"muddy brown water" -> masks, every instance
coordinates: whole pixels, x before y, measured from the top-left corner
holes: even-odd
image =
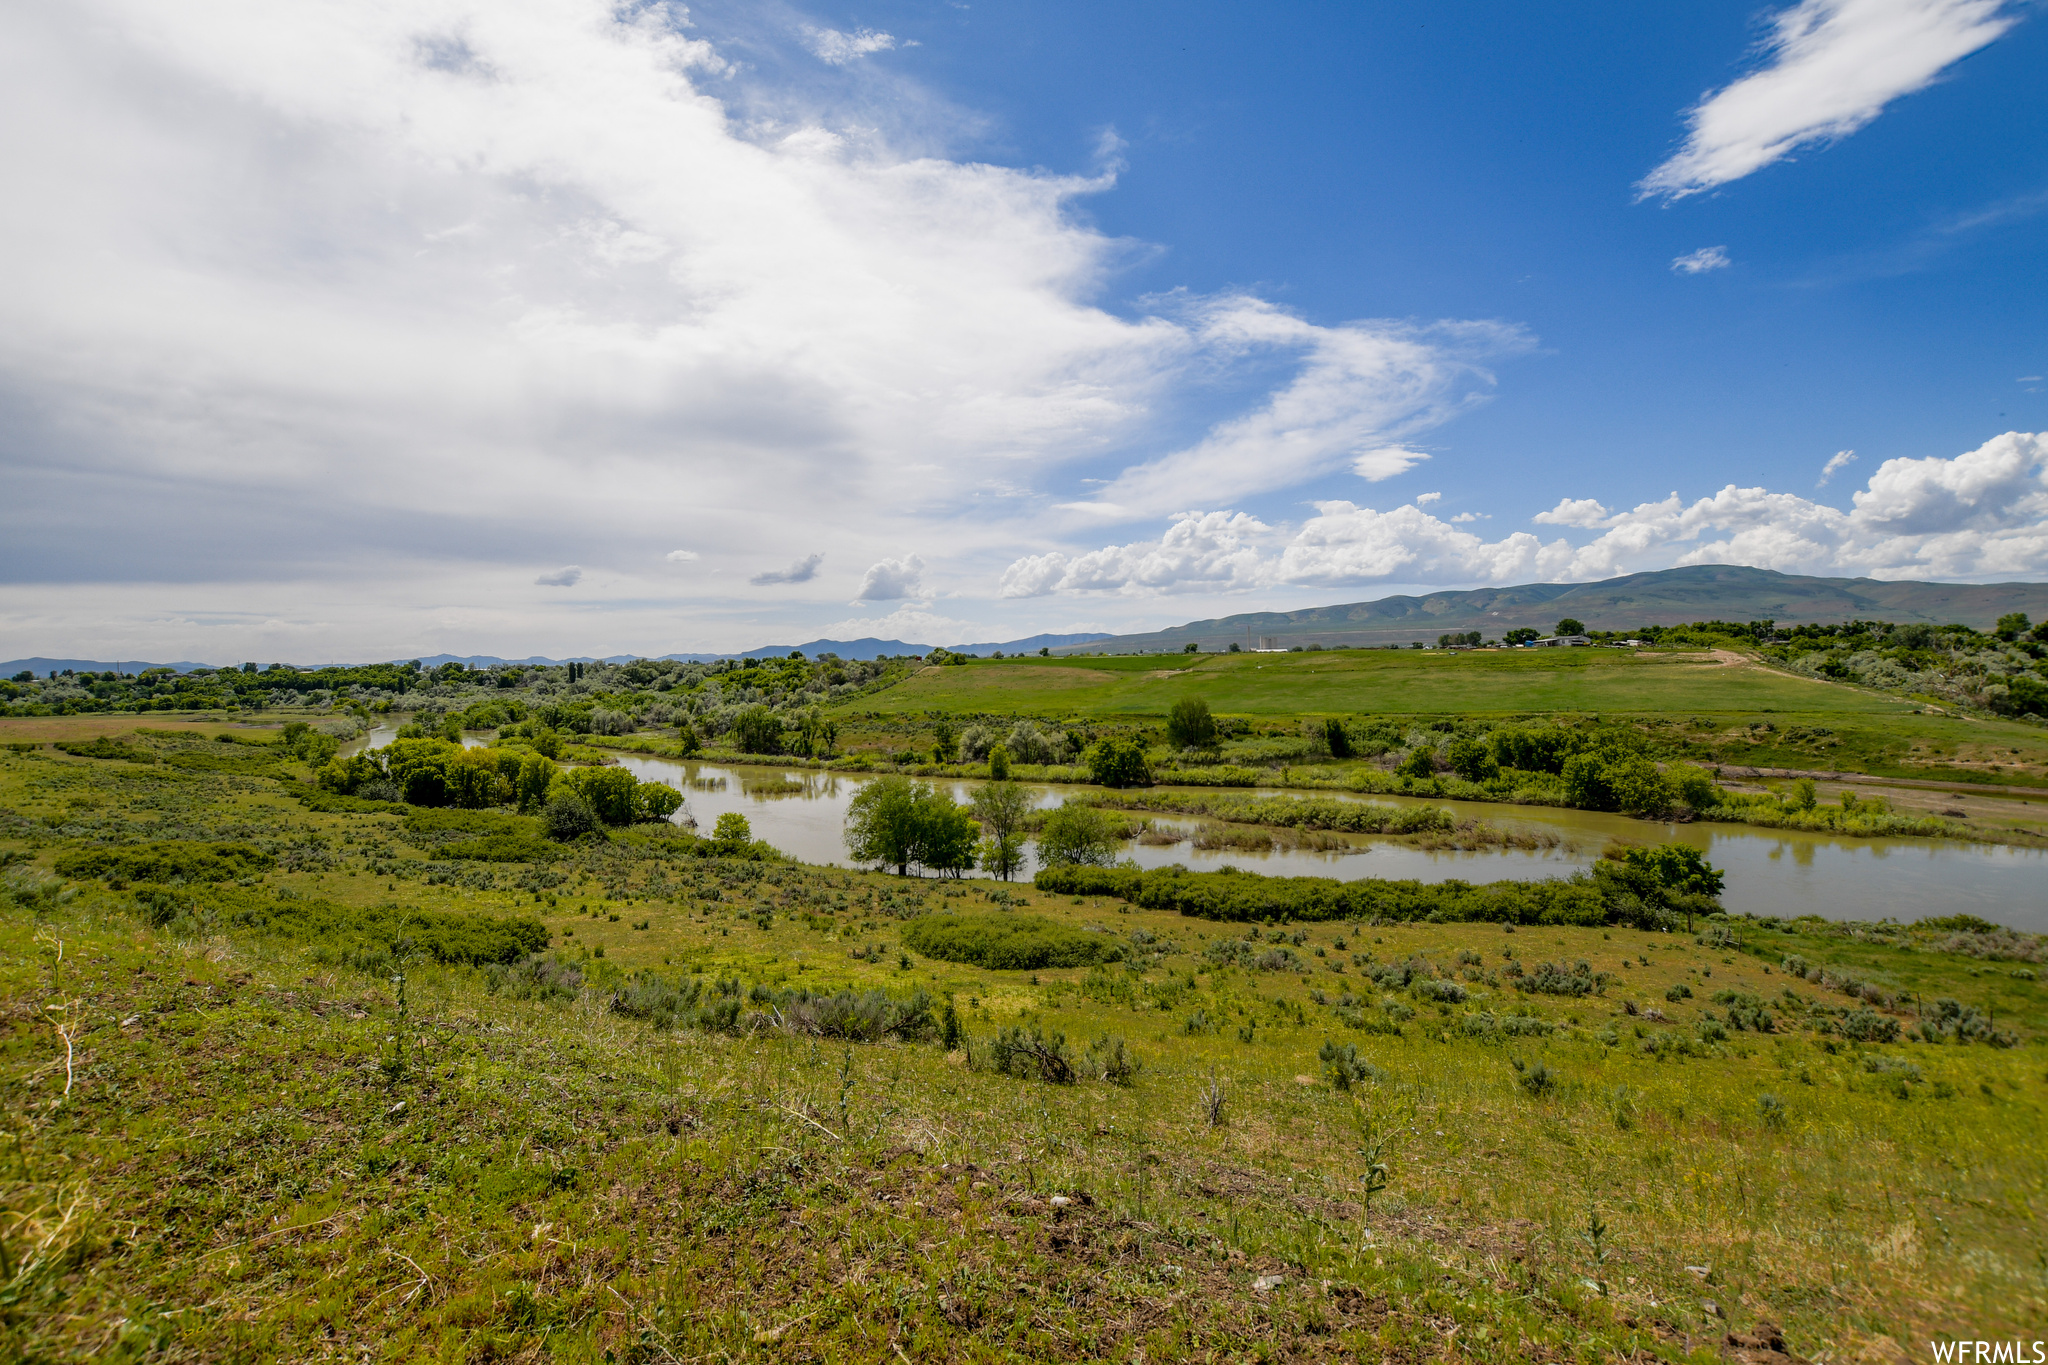
[[[1669,824],[1595,812],[1402,797],[1259,789],[1256,795],[1365,801],[1385,805],[1433,805],[1508,829],[1563,836],[1566,847],[1547,850],[1428,851],[1395,839],[1356,836],[1350,852],[1201,850],[1191,844],[1127,844],[1127,855],[1144,868],[1181,864],[1198,871],[1232,866],[1265,874],[1476,882],[1561,876],[1591,865],[1610,842],[1679,842],[1700,848],[1727,877],[1723,903],[1733,913],[1908,922],[1933,915],[1967,913],[2030,932],[2048,932],[2048,853],[2004,846],[1918,838],[1857,838],[1705,822]],[[620,765],[644,780],[668,782],[686,795],[678,820],[692,819],[707,832],[722,812],[745,814],[756,837],[805,862],[850,867],[842,834],[847,806],[867,777],[768,764],[733,765],[617,753]],[[1090,788],[1028,783],[1042,808]],[[1193,833],[1201,820],[1154,814],[1154,827]],[[979,782],[936,779],[960,801],[969,801]],[[1214,796],[1250,793],[1234,789],[1156,788]],[[388,743],[392,730],[381,727],[353,748]]]

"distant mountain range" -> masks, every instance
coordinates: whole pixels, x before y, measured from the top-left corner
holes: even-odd
[[[1244,613],[1141,634],[1041,634],[1021,639],[950,646],[956,652],[986,656],[1000,649],[1004,654],[1174,651],[1193,641],[1206,650],[1225,650],[1232,642],[1254,649],[1266,637],[1280,646],[1370,647],[1433,641],[1440,634],[1478,630],[1491,639],[1516,626],[1550,632],[1561,618],[1575,618],[1593,630],[1620,630],[1701,620],[1772,620],[1782,624],[1873,619],[1988,628],[2007,612],[2024,611],[2037,621],[2048,617],[2048,583],[1955,584],[1796,576],[1751,567],[1714,565],[1639,573],[1593,583],[1528,585],[1381,598],[1375,601],[1292,611]],[[855,640],[816,639],[801,644],[764,646],[737,653],[673,653],[659,658],[687,662],[832,653],[847,661],[929,653],[931,645],[866,637]],[[53,670],[138,672],[157,665],[136,660],[117,663],[35,657],[0,663],[0,678],[28,669],[43,677]],[[443,664],[553,666],[568,662],[599,662],[591,656],[506,658],[496,656],[420,655],[424,668]],[[600,661],[621,664],[645,656],[618,654]],[[180,671],[207,666],[187,661],[167,665]]]
[[[24,670],[32,671],[39,677],[46,677],[52,672],[75,671],[115,671],[132,674],[154,667],[170,667],[181,672],[196,668],[214,666],[188,661],[161,664],[138,661],[106,662],[72,659],[58,659],[37,657],[0,662],[0,677],[10,677]]]
[[[1593,583],[1532,585],[1388,597],[1374,601],[1285,612],[1253,612],[1200,621],[1161,631],[1113,636],[1089,646],[1056,647],[1054,653],[1178,650],[1192,640],[1206,649],[1254,648],[1264,636],[1281,646],[1369,647],[1434,641],[1439,634],[1479,630],[1491,639],[1514,627],[1532,627],[1549,634],[1559,619],[1571,616],[1593,630],[1621,630],[1710,619],[1794,623],[1877,619],[1990,628],[2005,613],[2022,610],[2037,620],[2048,614],[2048,583],[1958,584],[1796,576],[1751,567],[1714,565],[1645,572]]]
[[[935,647],[928,645],[865,637],[850,641],[818,639],[801,644],[764,646],[738,653],[673,653],[656,657],[679,662],[709,662],[729,658],[781,658],[796,650],[811,659],[828,652],[848,661],[870,661],[882,656],[925,655]],[[141,661],[106,662],[89,660],[34,657],[0,663],[0,677],[9,677],[26,669],[43,678],[53,671],[138,673],[150,667],[168,666],[182,672],[201,667],[231,667],[184,661],[163,665]],[[589,656],[505,658],[483,655],[459,656],[445,653],[417,656],[422,667],[432,669],[451,662],[480,667],[507,665],[556,666],[569,662],[601,662],[618,664],[649,656],[621,654],[599,659]],[[954,646],[955,652],[984,655],[1000,650],[1006,653],[1034,653],[1040,648],[1076,645],[1110,637],[1099,633],[1043,634],[1012,641]],[[405,663],[410,659],[383,662]],[[325,665],[296,665],[311,668]]]

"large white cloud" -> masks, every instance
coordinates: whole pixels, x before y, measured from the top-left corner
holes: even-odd
[[[1204,302],[1187,310],[1194,340],[1220,354],[1295,354],[1303,359],[1296,377],[1250,413],[1220,423],[1193,445],[1127,469],[1076,510],[1133,518],[1166,514],[1189,505],[1191,490],[1211,499],[1231,499],[1294,485],[1344,467],[1372,482],[1403,473],[1428,456],[1392,442],[1446,420],[1462,407],[1484,398],[1493,380],[1482,361],[1527,348],[1530,339],[1517,327],[1488,321],[1422,327],[1386,321],[1320,328],[1257,298],[1235,296]]]
[[[1703,97],[1688,116],[1689,132],[1683,147],[1646,177],[1638,187],[1644,196],[1683,197],[1747,176],[1808,143],[1847,136],[1873,121],[1890,101],[1928,86],[1947,66],[1996,40],[2017,21],[2004,0],[1805,0],[1772,16],[1761,69]]]
[[[2048,573],[2048,437],[2012,431],[1956,457],[1897,458],[1880,465],[1846,511],[1796,495],[1731,485],[1687,504],[1678,495],[1613,514],[1595,499],[1565,499],[1532,521],[1600,532],[1581,546],[1520,531],[1490,542],[1410,503],[1384,512],[1342,501],[1317,503],[1317,514],[1289,531],[1231,511],[1182,514],[1158,541],[1112,546],[1074,557],[1053,553],[1018,559],[1005,574],[1000,589],[1007,597],[1102,593],[1140,596],[1200,591],[1348,586],[1390,582],[1447,585],[1589,580],[1675,565],[1733,563],[1808,574],[1951,580]]]
[[[0,610],[0,627],[36,653],[137,646],[165,621],[299,620],[262,653],[298,648],[321,627],[333,652],[549,648],[571,622],[582,648],[617,648],[584,632],[602,610],[636,648],[688,638],[743,645],[801,600],[816,621],[858,592],[860,569],[918,543],[940,591],[1043,544],[1044,509],[1077,486],[1078,463],[1129,469],[1102,497],[1144,514],[1230,499],[1354,463],[1373,478],[1420,457],[1398,444],[1484,391],[1483,358],[1521,342],[1498,324],[1319,326],[1252,297],[1169,298],[1125,316],[1104,304],[1128,247],[1075,219],[1073,202],[1112,183],[909,153],[793,93],[743,100],[748,74],[669,5],[617,6],[609,0],[79,0],[0,9],[0,474],[0,574],[40,596]],[[1238,383],[1278,363],[1271,391],[1176,454],[1157,456],[1221,371]],[[338,580],[352,587],[350,611],[283,611],[295,583],[308,604]],[[536,575],[580,564],[577,592],[528,595]],[[770,606],[740,586],[754,577],[799,585]],[[698,560],[670,561],[680,528]],[[499,634],[455,638],[451,621]],[[938,127],[903,145],[942,146]],[[818,554],[814,579],[787,569]]]

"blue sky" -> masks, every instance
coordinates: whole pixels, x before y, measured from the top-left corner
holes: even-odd
[[[596,0],[196,3],[175,27],[138,0],[0,17],[0,154],[18,191],[0,211],[0,452],[10,485],[0,628],[12,653],[325,658],[452,652],[653,652],[873,632],[927,643],[1161,625],[1212,614],[1728,560],[1809,573],[1987,580],[2048,575],[2048,293],[2042,271],[2048,214],[2048,27],[2036,6],[1987,0],[1807,0],[1795,6],[1308,5],[909,3],[830,8],[724,2],[618,11]]]

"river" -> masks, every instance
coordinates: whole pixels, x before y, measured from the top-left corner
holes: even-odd
[[[1199,871],[1230,865],[1267,874],[1480,881],[1556,877],[1591,865],[1610,841],[1685,843],[1700,848],[1727,877],[1723,903],[1732,913],[1903,921],[1963,911],[2028,932],[2048,932],[2048,852],[1966,842],[1912,838],[1854,838],[1705,822],[1666,824],[1577,810],[1410,798],[1260,789],[1258,795],[1362,800],[1391,805],[1434,805],[1503,827],[1563,835],[1569,847],[1551,850],[1425,851],[1395,840],[1358,836],[1354,852],[1200,850],[1185,841],[1176,845],[1131,843],[1127,853],[1142,867],[1182,864]],[[644,780],[668,782],[687,797],[682,813],[708,832],[720,814],[734,810],[747,816],[755,836],[804,862],[848,866],[842,832],[846,808],[865,777],[801,768],[697,762],[617,753],[619,764]],[[1052,806],[1083,788],[1032,784],[1039,806]],[[1154,828],[1192,831],[1201,821],[1154,814]],[[970,800],[977,782],[939,780],[960,802]],[[381,726],[365,742],[372,747],[388,741],[393,731]],[[1199,789],[1207,796],[1231,795],[1231,790]]]

